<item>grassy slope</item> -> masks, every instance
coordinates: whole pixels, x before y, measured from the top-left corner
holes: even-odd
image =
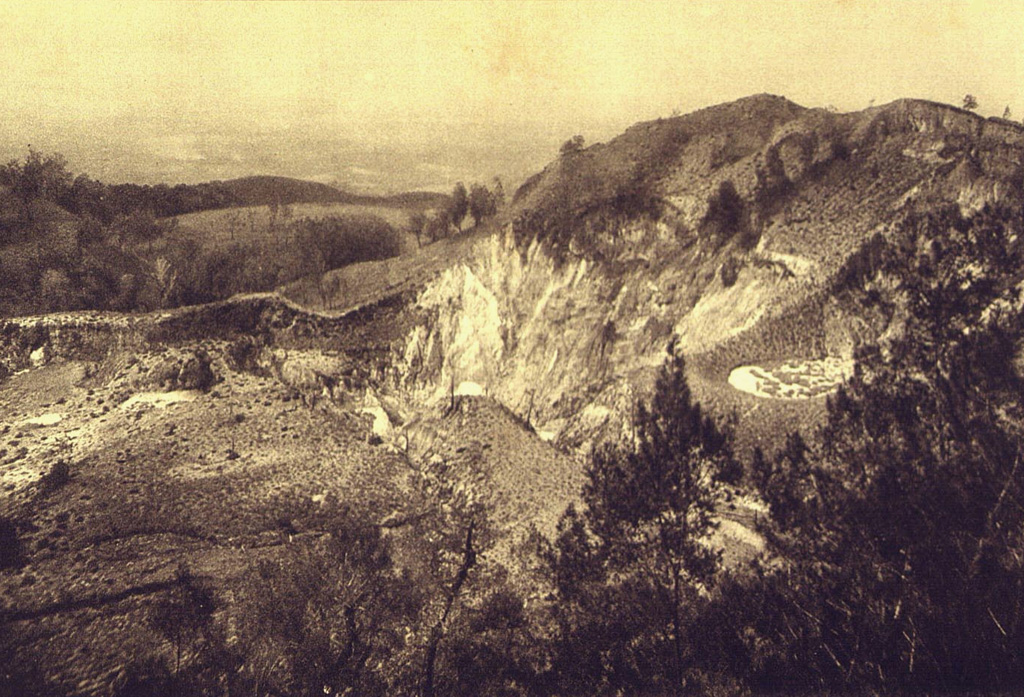
[[[380,261],[363,262],[327,272],[322,279],[332,288],[325,304],[318,290],[321,278],[303,278],[278,290],[281,295],[307,309],[334,314],[378,302],[388,297],[418,291],[437,275],[457,263],[467,261],[473,256],[475,243],[484,236],[492,234],[494,228],[482,227],[478,230],[418,248],[414,243],[409,251],[398,257]]]
[[[323,203],[301,203],[290,206],[292,213],[290,219],[279,217],[274,221],[269,206],[254,206],[205,211],[175,217],[177,227],[172,234],[177,237],[190,238],[209,248],[220,248],[235,244],[249,244],[278,240],[279,236],[284,234],[288,225],[303,218],[318,220],[330,217],[376,217],[384,220],[398,230],[404,230],[407,226],[411,210],[402,208],[327,202]],[[407,239],[406,246],[412,241]]]
[[[435,456],[459,469],[467,480],[481,482],[487,507],[492,514],[494,523],[503,529],[520,530],[531,524],[545,535],[553,536],[560,516],[569,503],[577,502],[583,479],[583,468],[580,462],[538,438],[531,428],[519,420],[507,409],[489,398],[479,397],[459,397],[453,415],[427,420],[426,427],[436,429],[437,437],[429,445]]]

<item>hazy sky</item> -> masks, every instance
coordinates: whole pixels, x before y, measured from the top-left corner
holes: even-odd
[[[977,95],[983,114],[1000,114],[1008,104],[1017,117],[1024,116],[1024,2],[1017,0],[976,2],[823,0],[815,2],[553,2],[432,3],[420,2],[143,2],[0,2],[0,148],[42,142],[95,160],[101,150],[110,164],[131,151],[173,164],[164,175],[192,179],[188,165],[215,156],[245,168],[258,153],[227,152],[241,141],[280,143],[287,133],[337,152],[344,142],[377,149],[421,148],[499,136],[504,148],[550,147],[576,132],[604,140],[635,121],[682,112],[759,92],[779,93],[801,104],[853,110],[907,96],[957,103],[967,91]]]

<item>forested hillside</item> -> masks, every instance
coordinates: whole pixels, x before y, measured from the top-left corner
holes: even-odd
[[[403,217],[445,205],[447,196],[435,194],[405,194],[388,197],[356,196],[319,183],[276,177],[256,177],[194,185],[106,185],[83,174],[74,177],[61,156],[30,151],[24,159],[12,161],[0,168],[0,316],[69,310],[143,311],[222,299],[237,293],[267,291],[290,281],[357,261],[392,257],[401,251],[403,233],[373,211],[401,210]],[[179,215],[221,209],[241,210],[239,221],[205,231],[206,239],[177,232]],[[235,229],[254,217],[254,208],[266,208],[271,219],[259,238],[234,243]],[[311,203],[340,206],[336,215],[294,216],[293,206]],[[232,245],[211,244],[231,237]]]

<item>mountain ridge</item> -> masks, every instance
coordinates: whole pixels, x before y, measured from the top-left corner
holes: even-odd
[[[730,369],[743,363],[838,356],[851,360],[858,348],[885,336],[890,319],[876,313],[866,320],[839,292],[850,259],[865,258],[913,213],[952,203],[966,216],[992,205],[1020,205],[1024,129],[950,106],[911,98],[844,114],[803,107],[776,95],[755,95],[686,115],[638,123],[611,141],[564,153],[523,185],[497,219],[466,239],[426,248],[413,256],[330,271],[315,288],[302,281],[280,291],[311,312],[390,304],[389,349],[377,341],[377,361],[416,375],[415,401],[441,399],[452,380],[477,382],[521,416],[528,411],[540,430],[563,433],[573,448],[618,432],[637,388],[641,394],[671,337],[689,356],[700,395],[723,414],[757,404],[721,388]],[[491,307],[488,329],[466,314],[471,307]],[[436,352],[425,367],[410,364],[410,351]],[[593,412],[617,415],[618,426],[591,424]],[[381,389],[402,391],[410,387],[395,383]],[[333,297],[323,296],[323,286],[336,287]],[[473,336],[489,336],[486,350]],[[411,333],[396,339],[397,326]]]

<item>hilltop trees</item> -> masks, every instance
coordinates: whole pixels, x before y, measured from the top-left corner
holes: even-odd
[[[478,225],[486,218],[493,216],[497,209],[497,205],[494,194],[484,185],[480,184],[473,184],[470,191],[469,198],[469,211],[474,219],[474,224]]]
[[[31,149],[26,157],[0,166],[0,315],[83,309],[144,310],[223,299],[235,293],[259,291],[354,262],[396,256],[401,249],[399,234],[381,218],[370,215],[345,215],[315,219],[291,219],[287,195],[270,207],[272,235],[259,236],[251,208],[246,239],[224,246],[217,240],[176,234],[178,211],[227,205],[231,200],[225,183],[191,186],[108,186],[81,175],[73,179],[61,155],[44,155]]]
[[[493,186],[492,190],[493,194],[493,198],[497,209],[501,209],[506,204],[506,197],[503,182],[501,178],[496,176],[493,181]]]
[[[485,184],[473,183],[468,191],[460,181],[455,187],[447,205],[435,211],[430,217],[421,212],[413,214],[410,218],[409,229],[416,237],[420,247],[424,238],[429,242],[435,242],[461,232],[463,223],[467,215],[473,216],[473,226],[478,226],[487,219],[493,217],[504,203],[504,191],[500,179],[496,178],[494,188],[490,190]]]
[[[25,158],[12,160],[0,167],[0,185],[8,188],[25,206],[36,200],[50,201],[77,215],[88,215],[106,224],[113,222],[116,218],[128,216],[137,210],[148,210],[160,217],[169,217],[189,212],[246,204],[237,187],[221,182],[169,186],[165,184],[149,185],[125,184],[109,185],[93,180],[83,173],[74,178],[65,159],[60,153],[44,154],[30,147]]]
[[[13,160],[0,167],[0,184],[7,187],[26,205],[37,199],[47,199],[55,202],[62,197],[71,186],[72,176],[68,170],[66,161],[63,156],[58,154],[44,155],[30,147],[28,154],[23,161]]]
[[[448,211],[449,218],[454,226],[461,230],[462,223],[469,209],[469,200],[467,191],[462,182],[458,182],[455,186],[452,193]]]
[[[577,134],[564,142],[560,148],[560,154],[563,156],[570,155],[582,151],[585,146],[585,140],[584,136]]]
[[[962,103],[962,107],[967,110],[972,111],[976,110],[979,105],[978,101],[974,95],[970,94],[966,94],[963,99]]]
[[[416,211],[410,215],[408,223],[408,230],[413,234],[416,239],[418,248],[423,246],[423,238],[426,232],[428,220],[426,214],[422,211]]]

